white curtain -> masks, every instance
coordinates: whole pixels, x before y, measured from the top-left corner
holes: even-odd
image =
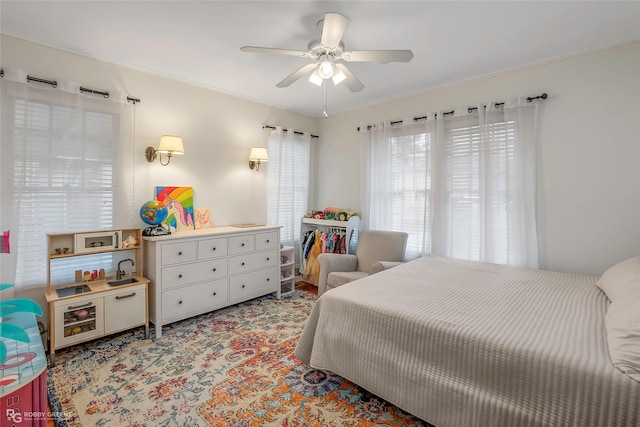
[[[491,103],[471,108],[456,109],[453,114],[427,114],[423,125],[415,125],[412,120],[404,120],[394,126],[383,125],[368,133],[370,141],[364,147],[367,174],[370,178],[371,187],[365,189],[363,198],[370,228],[401,230],[409,232],[408,256],[425,254],[538,268],[535,212],[536,134],[539,105],[522,99],[516,99],[502,104]],[[422,156],[420,145],[424,139],[426,153]],[[394,188],[401,196],[389,194],[389,187]],[[417,162],[424,157],[426,165]],[[425,188],[424,194],[417,189]],[[401,144],[401,149],[393,147]]]
[[[368,138],[362,146],[362,197],[363,203],[362,220],[363,228],[403,231],[409,233],[405,258],[411,259],[430,252],[430,241],[431,156],[432,137],[435,123],[433,119],[416,122],[409,119],[394,123],[388,121],[374,124],[368,133]]]
[[[310,133],[298,134],[291,130],[284,131],[280,126],[270,133],[268,140],[268,147],[269,158],[267,172],[267,209],[268,223],[282,226],[281,231],[281,244],[295,246],[299,244],[301,220],[308,208],[309,192],[310,144]]]
[[[100,95],[80,94],[78,83],[58,81],[57,87],[35,82],[27,83],[26,73],[19,70],[5,70],[5,77],[1,79],[1,102],[2,140],[0,168],[0,186],[2,193],[0,211],[0,229],[11,230],[11,256],[2,255],[2,269],[0,277],[4,283],[16,283],[16,289],[44,286],[47,276],[47,233],[108,228],[131,225],[134,220],[133,197],[133,141],[134,106],[127,103],[125,95],[111,93],[108,100]],[[73,271],[67,266],[52,266],[52,279],[73,279]],[[110,259],[105,259],[96,261],[111,271]]]
[[[538,268],[535,211],[535,176],[536,166],[535,151],[537,104],[519,100],[512,100],[500,106],[491,103],[470,112],[467,108],[457,109],[453,115],[438,114],[437,127],[439,131],[434,151],[434,223],[432,252],[437,255],[535,268]]]

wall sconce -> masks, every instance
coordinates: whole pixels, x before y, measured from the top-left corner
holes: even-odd
[[[254,167],[256,171],[259,171],[261,161],[262,162],[268,162],[268,153],[266,148],[262,147],[252,147],[249,158],[249,165],[250,169],[254,169]]]
[[[181,137],[172,135],[161,135],[160,142],[157,150],[150,146],[146,150],[145,155],[148,162],[153,162],[160,153],[160,161],[161,165],[165,166],[169,164],[172,156],[175,155],[180,155],[184,154],[183,142]],[[162,159],[162,154],[166,154],[168,158],[165,164]]]

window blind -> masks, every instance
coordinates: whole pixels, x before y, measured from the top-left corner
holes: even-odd
[[[112,228],[114,215],[114,190],[117,186],[114,171],[120,135],[120,116],[114,112],[96,110],[95,104],[88,108],[14,97],[9,100],[14,119],[11,134],[13,152],[11,174],[14,210],[19,216],[16,281],[19,286],[42,286],[46,281],[46,234],[53,232]],[[87,269],[87,262],[95,269],[104,268],[109,272],[112,268],[112,254],[101,254],[88,258],[72,258],[52,264],[52,281],[72,282],[75,269]]]
[[[413,134],[391,137],[389,142],[391,147],[391,230],[408,232],[409,236],[407,244],[406,253],[414,256],[422,253],[429,235],[428,231],[430,227],[430,207],[429,203],[431,183],[431,134],[424,132]]]
[[[512,222],[508,218],[510,198],[508,196],[509,177],[508,170],[513,160],[515,139],[514,122],[504,122],[454,128],[446,132],[443,157],[443,175],[446,179],[445,198],[448,204],[450,247],[452,257],[473,260],[489,260],[496,263],[506,264],[508,260],[508,236]]]
[[[286,244],[291,245],[297,244],[300,235],[301,219],[305,214],[308,208],[309,186],[310,141],[310,137],[289,132],[284,133],[272,132],[268,142],[269,161],[267,175],[267,207],[268,223],[282,226],[281,231],[281,241]]]

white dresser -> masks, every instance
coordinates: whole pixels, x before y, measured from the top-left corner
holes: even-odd
[[[280,298],[280,226],[257,226],[252,228],[218,227],[201,230],[185,231],[166,236],[144,237],[144,269],[146,277],[150,279],[149,288],[149,320],[154,323],[156,339],[161,337],[163,325],[274,292]]]

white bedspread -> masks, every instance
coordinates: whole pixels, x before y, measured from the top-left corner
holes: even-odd
[[[332,371],[438,427],[602,426],[640,426],[640,384],[617,370],[611,363],[608,353],[604,320],[609,301],[595,285],[596,277],[429,257],[425,257],[324,293],[312,311],[296,349],[297,356],[313,367]]]

